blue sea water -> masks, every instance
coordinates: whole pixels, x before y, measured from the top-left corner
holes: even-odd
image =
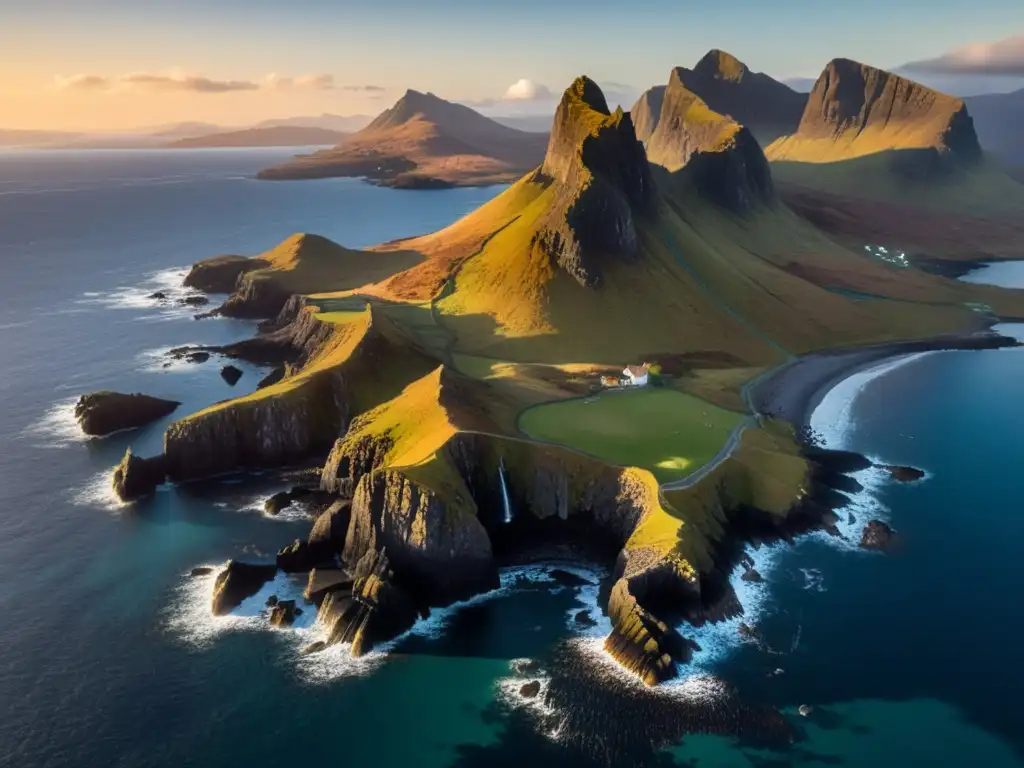
[[[308,611],[293,630],[269,630],[257,613],[266,595],[302,589],[283,576],[225,620],[208,616],[209,578],[188,578],[189,569],[239,556],[258,560],[308,530],[308,519],[266,519],[257,508],[273,486],[258,479],[160,491],[152,502],[123,509],[108,496],[108,472],[129,443],[144,454],[157,451],[166,421],[101,441],[83,441],[70,422],[69,406],[77,394],[103,388],[143,391],[183,401],[176,416],[254,387],[260,371],[249,367],[234,390],[222,382],[217,364],[163,366],[162,350],[188,342],[221,343],[251,335],[249,322],[192,319],[193,311],[146,298],[156,289],[177,290],[182,266],[218,252],[259,253],[295,231],[313,231],[353,247],[435,229],[480,205],[495,189],[401,192],[350,180],[257,183],[251,175],[288,154],[284,151],[0,153],[0,548],[0,766],[213,766],[312,763],[389,766],[620,765],[756,766],[1021,765],[1024,745],[1021,573],[1019,558],[1024,540],[1019,471],[1024,420],[1024,351],[934,353],[839,386],[816,414],[831,443],[927,470],[924,482],[901,486],[868,471],[845,528],[850,537],[870,517],[886,518],[902,537],[899,552],[884,557],[820,535],[754,554],[767,582],[741,589],[748,616],[765,637],[762,645],[738,644],[734,624],[701,631],[703,650],[684,682],[649,693],[608,668],[599,651],[602,625],[581,634],[569,620],[579,609],[596,605],[596,587],[561,588],[537,568],[505,573],[500,593],[434,616],[385,654],[352,663],[341,653],[299,657],[298,650],[316,634]],[[680,718],[722,721],[746,706],[780,707],[797,730],[797,742],[768,749],[735,736],[678,735]],[[523,701],[518,686],[540,678],[549,697]],[[523,659],[540,659],[543,671],[528,671]],[[795,714],[801,703],[814,707],[807,719]]]

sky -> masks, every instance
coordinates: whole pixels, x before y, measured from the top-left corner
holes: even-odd
[[[106,131],[192,120],[244,126],[263,119],[323,113],[376,115],[410,87],[474,105],[491,114],[539,113],[578,74],[587,74],[627,108],[644,88],[667,81],[672,66],[691,66],[711,47],[727,50],[758,71],[780,78],[815,77],[830,58],[843,56],[886,68],[919,61],[918,78],[959,82],[962,89],[1005,90],[1024,81],[1024,3],[1001,0],[929,0],[926,5],[897,0],[859,0],[855,3],[827,3],[820,0],[634,0],[419,0],[202,0],[0,0],[0,128]]]

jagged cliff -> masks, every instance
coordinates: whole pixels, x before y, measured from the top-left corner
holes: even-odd
[[[665,91],[657,127],[648,142],[647,151],[650,162],[663,167],[677,176],[671,185],[678,189],[679,182],[721,206],[738,213],[745,213],[760,205],[772,205],[775,201],[775,192],[769,164],[756,140],[749,130],[730,117],[715,112],[685,84],[686,69],[676,68],[672,73]]]
[[[796,132],[772,145],[768,154],[771,159],[805,162],[829,162],[889,151],[913,153],[901,162],[924,166],[940,161],[971,165],[979,162],[982,153],[971,118],[963,101],[891,73],[847,59],[837,59],[830,62],[816,81]]]
[[[642,144],[638,141],[629,115],[620,109],[611,114],[600,88],[586,77],[580,77],[565,91],[556,113],[541,176],[556,185],[555,199],[534,241],[553,261],[583,285],[593,287],[601,285],[602,261],[614,259],[628,261],[636,257],[638,247],[635,217],[648,215],[654,208],[655,192]]]

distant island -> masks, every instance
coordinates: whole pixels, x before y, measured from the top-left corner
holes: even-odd
[[[406,188],[428,188],[481,185],[511,182],[541,161],[547,140],[546,134],[516,130],[484,116],[466,106],[446,101],[434,95],[409,90],[396,104],[382,113],[367,127],[347,138],[334,148],[298,157],[288,162],[261,171],[257,177],[270,180],[339,177],[363,177],[381,185]]]
[[[842,376],[890,355],[929,349],[978,349],[1015,344],[990,330],[1001,319],[1024,319],[1024,292],[951,280],[936,266],[989,257],[948,222],[1022,250],[1019,216],[1024,189],[986,161],[964,102],[854,61],[831,61],[798,111],[796,93],[720,51],[712,51],[692,70],[680,66],[637,104],[638,125],[585,76],[565,89],[547,137],[514,132],[460,106],[413,91],[342,145],[263,172],[266,179],[358,174],[396,187],[467,184],[520,177],[497,197],[441,231],[357,251],[302,232],[258,256],[224,255],[194,264],[185,285],[230,296],[213,314],[264,319],[258,336],[226,347],[175,350],[182,357],[215,352],[275,368],[254,393],[217,403],[170,424],[159,456],[126,455],[114,474],[115,489],[126,499],[145,497],[164,481],[185,482],[231,473],[305,467],[313,480],[272,503],[315,497],[321,511],[308,536],[283,547],[271,563],[230,562],[216,577],[210,610],[226,614],[280,571],[305,574],[324,634],[306,653],[341,643],[356,657],[407,630],[421,614],[497,587],[499,566],[540,544],[556,541],[613,568],[612,585],[601,600],[613,627],[603,646],[618,663],[651,686],[672,678],[695,650],[677,625],[720,620],[743,612],[728,578],[737,567],[755,581],[742,547],[822,529],[838,536],[836,513],[856,483],[848,474],[871,465],[863,456],[820,449],[808,435],[808,417],[821,393]],[[882,548],[891,530],[871,520],[860,546]],[[900,217],[856,216],[896,199]],[[920,478],[914,468],[884,467],[896,481]],[[877,247],[906,248],[909,258],[891,259]],[[292,606],[274,611],[274,623],[288,623]]]
[[[277,126],[220,132],[176,140],[166,145],[169,149],[182,149],[230,147],[268,147],[330,145],[343,141],[348,134],[337,131],[322,128],[298,126]]]

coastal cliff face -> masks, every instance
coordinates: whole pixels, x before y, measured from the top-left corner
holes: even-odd
[[[195,263],[182,283],[186,286],[210,293],[230,293],[235,290],[240,277],[245,273],[267,267],[269,263],[259,258],[250,258],[238,255],[221,255]]]
[[[541,176],[558,186],[556,198],[535,242],[552,260],[584,286],[595,287],[601,284],[601,262],[608,259],[633,260],[637,254],[636,216],[646,215],[654,209],[655,191],[643,147],[637,139],[630,116],[620,109],[611,114],[600,88],[586,77],[580,77],[565,92],[557,110]]]
[[[275,317],[282,311],[292,294],[271,280],[259,278],[253,274],[241,274],[235,289],[217,311],[224,316],[245,319],[262,319]]]
[[[384,470],[363,475],[356,488],[352,503],[352,515],[343,553],[345,562],[356,562],[369,552],[383,550],[408,591],[427,604],[445,605],[497,587],[498,575],[486,529],[475,516],[450,509],[433,491],[418,484],[398,470]]]
[[[741,214],[748,213],[757,206],[774,204],[776,197],[769,164],[757,141],[748,129],[729,117],[716,112],[685,85],[685,70],[678,68],[673,71],[666,88],[660,117],[656,128],[648,143],[648,156],[651,162],[673,173],[672,186],[684,185],[720,206]]]

